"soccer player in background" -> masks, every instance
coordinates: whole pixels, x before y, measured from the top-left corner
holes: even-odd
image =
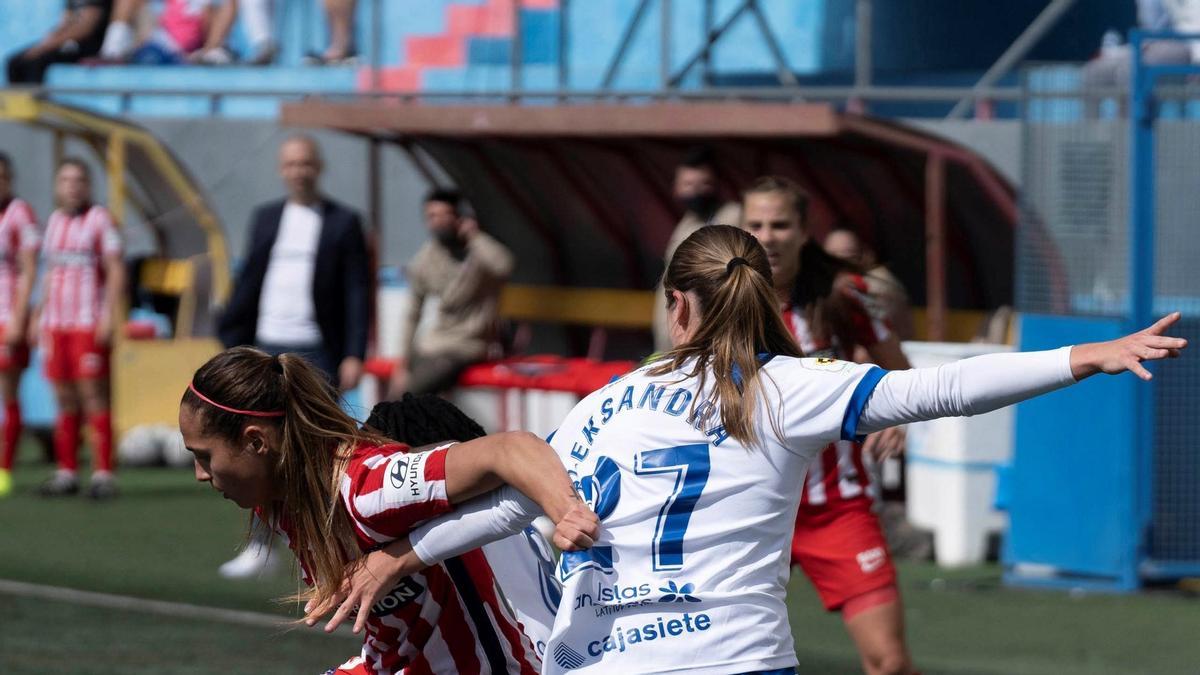
[[[810,467],[805,480],[792,543],[792,563],[800,566],[816,588],[827,611],[839,612],[869,675],[912,672],[904,633],[903,610],[895,570],[878,515],[872,510],[879,488],[870,481],[866,453],[877,459],[904,450],[903,430],[894,427],[869,437],[864,444],[845,438],[827,446]],[[774,290],[784,323],[806,356],[854,361],[857,353],[865,352],[865,360],[892,371],[911,367],[888,321],[870,296],[866,282],[856,267],[828,254],[807,232],[807,195],[791,181],[780,177],[763,177],[745,191],[743,201],[743,228],[762,244],[771,268]]]
[[[22,423],[18,389],[21,375],[29,362],[28,332],[30,296],[36,273],[36,258],[39,245],[39,236],[35,214],[26,202],[14,196],[12,186],[14,176],[11,158],[0,151],[0,334],[4,342],[0,345],[0,393],[4,400],[4,427],[0,459],[0,497],[8,496],[12,487],[11,474],[22,429]]]
[[[359,426],[338,405],[334,389],[312,364],[295,354],[272,355],[246,346],[218,353],[196,372],[180,403],[179,423],[187,447],[195,456],[195,475],[284,536],[299,561],[310,590],[299,597],[314,607],[325,607],[367,552],[404,536],[420,522],[452,510],[457,503],[508,483],[527,495],[555,521],[566,521],[568,514],[588,514],[552,449],[534,435],[515,431],[461,443],[413,450]],[[537,673],[541,662],[499,587],[486,558],[477,551],[399,581],[387,589],[387,595],[372,605],[361,655],[341,666],[336,673],[471,672]],[[571,549],[573,539],[555,539],[558,546]],[[592,535],[597,527],[594,514],[589,521]]]
[[[568,414],[550,442],[583,496],[601,518],[602,529],[590,550],[564,554],[558,570],[564,589],[543,673],[794,673],[797,663],[785,599],[793,524],[807,467],[831,441],[854,439],[896,425],[949,416],[982,414],[1069,385],[1094,374],[1131,371],[1145,379],[1152,377],[1140,362],[1177,356],[1187,343],[1163,333],[1180,318],[1177,312],[1138,333],[1116,340],[1039,352],[991,354],[932,368],[888,372],[876,366],[821,358],[802,358],[781,317],[767,256],[753,237],[739,228],[718,225],[701,229],[680,246],[667,271],[665,283],[674,350],[588,396]],[[423,565],[519,530],[536,514],[536,507],[506,487],[412,531],[407,540],[370,555],[381,577],[393,580]],[[372,594],[359,598],[368,607]]]
[[[90,169],[81,159],[67,158],[59,164],[55,179],[55,196],[58,207],[48,219],[42,250],[45,267],[41,303],[37,311],[40,343],[45,353],[44,373],[53,386],[58,410],[54,439],[58,469],[41,487],[41,493],[47,497],[78,493],[77,463],[82,417],[85,413],[92,429],[93,471],[87,493],[93,499],[107,499],[116,496],[109,391],[110,351],[118,320],[125,276],[120,235],[107,209],[92,201]]]

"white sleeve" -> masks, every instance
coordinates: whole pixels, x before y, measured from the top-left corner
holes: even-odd
[[[888,372],[876,385],[858,421],[857,431],[862,434],[875,432],[892,426],[944,417],[967,416],[989,412],[1076,383],[1070,367],[1071,346],[1049,351],[987,354],[935,367]]]
[[[776,358],[765,366],[769,377],[764,383],[764,394],[768,417],[779,426],[786,447],[795,451],[815,451],[836,440],[854,440],[860,436],[859,418],[874,388],[886,372],[877,366],[823,358]],[[778,388],[779,405],[772,402]]]
[[[455,511],[431,520],[410,533],[409,537],[414,553],[428,566],[519,532],[529,525],[532,520],[542,514],[541,509],[521,492],[509,485],[469,501],[458,507]]]

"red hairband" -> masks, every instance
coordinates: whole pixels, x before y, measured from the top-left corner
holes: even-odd
[[[219,409],[230,413],[255,417],[262,417],[266,418],[275,417],[282,417],[286,413],[282,411],[254,411],[242,410],[223,405],[209,398],[203,394],[195,387],[193,382],[189,382],[188,388],[194,394],[203,401]]]

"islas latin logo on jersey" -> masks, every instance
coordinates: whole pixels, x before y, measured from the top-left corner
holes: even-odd
[[[411,603],[421,595],[425,589],[421,584],[410,577],[405,577],[386,595],[376,602],[371,608],[371,616],[380,617],[391,615],[398,609]]]
[[[684,612],[681,616],[670,618],[659,616],[636,625],[615,625],[608,634],[598,636],[587,642],[585,649],[581,651],[562,642],[555,646],[553,654],[556,663],[565,670],[572,670],[580,668],[592,661],[603,658],[607,653],[622,653],[637,649],[641,644],[661,641],[709,630],[713,623],[709,614]]]
[[[626,585],[597,583],[594,588],[579,592],[575,599],[575,610],[587,608],[593,609],[597,617],[614,615],[630,609],[657,603],[701,603],[701,599],[695,595],[695,585],[689,582],[679,583],[674,580],[666,580],[656,584],[644,583],[637,585]]]

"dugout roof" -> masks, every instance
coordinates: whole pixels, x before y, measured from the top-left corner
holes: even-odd
[[[661,254],[681,211],[670,195],[674,166],[694,143],[708,144],[716,154],[722,191],[731,200],[756,177],[768,173],[788,175],[806,187],[812,195],[812,232],[819,238],[832,227],[847,226],[859,232],[907,285],[916,304],[925,304],[929,287],[931,306],[986,309],[1012,303],[1016,204],[1014,188],[982,158],[956,144],[900,124],[840,112],[824,104],[690,103],[490,106],[421,105],[379,100],[346,103],[315,99],[284,106],[281,121],[286,125],[337,129],[401,145],[436,184],[442,172],[465,194],[486,227],[514,247],[523,264],[521,282],[650,289],[662,268]]]

